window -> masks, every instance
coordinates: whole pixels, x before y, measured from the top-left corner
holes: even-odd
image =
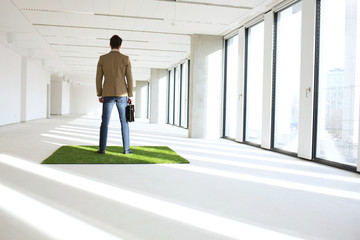
[[[225,62],[226,60],[225,67],[226,65],[225,74],[225,84],[224,91],[225,89],[224,104],[224,131],[223,136],[230,138],[235,139],[236,135],[236,114],[237,92],[238,70],[238,37],[237,35],[233,37],[226,40],[225,51]]]
[[[245,141],[261,145],[262,114],[262,100],[263,78],[264,35],[264,23],[260,21],[260,23],[248,28],[246,34],[246,51],[245,92],[245,101],[246,105],[245,110]]]
[[[188,61],[184,62],[186,63],[181,64],[181,114],[180,125],[185,128],[189,127],[188,126],[188,120],[187,122],[188,114]]]
[[[180,81],[180,67],[176,67],[175,70],[175,77],[174,81],[175,81],[174,87],[175,85],[174,94],[174,125],[175,125],[179,126],[180,118]]]
[[[168,87],[169,85],[168,92],[168,123],[173,124],[174,120],[173,115],[174,117],[174,71],[172,68],[169,73],[169,82]]]
[[[275,53],[274,74],[275,74],[274,83],[274,88],[273,131],[273,148],[293,153],[297,153],[298,149],[299,96],[300,86],[300,64],[301,42],[301,1],[300,1],[276,13],[275,17],[276,29]]]
[[[317,98],[316,146],[315,157],[351,166],[356,166],[358,155],[359,110],[360,80],[360,63],[358,59],[359,53],[360,39],[358,30],[359,26],[358,20],[360,16],[359,11],[358,1],[344,1],[322,0],[317,2],[321,5],[318,26],[318,55]]]
[[[147,111],[146,118],[149,119],[150,117],[150,82],[148,82],[147,85]]]
[[[189,82],[189,60],[187,60],[183,63],[170,70],[169,69],[168,98],[168,123],[173,125],[180,126],[186,128],[188,127],[188,104]]]

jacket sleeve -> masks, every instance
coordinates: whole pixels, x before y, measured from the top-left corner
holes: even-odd
[[[102,86],[103,72],[101,60],[101,57],[100,57],[97,65],[96,82],[96,84],[97,96],[100,97],[102,96]]]
[[[126,71],[125,73],[127,81],[127,87],[128,97],[133,97],[133,79],[131,67],[131,63],[129,57],[127,63],[126,67]]]

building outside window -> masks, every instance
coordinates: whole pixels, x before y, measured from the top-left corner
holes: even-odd
[[[318,2],[320,8],[318,50],[318,74],[316,142],[316,146],[315,157],[342,164],[356,166],[358,155],[359,127],[360,61],[357,59],[360,53],[360,39],[358,30],[360,25],[360,8],[358,1],[352,0],[337,1],[331,0],[322,0]]]

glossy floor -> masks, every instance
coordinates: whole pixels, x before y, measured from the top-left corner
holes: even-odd
[[[152,239],[157,240],[182,239],[327,239],[360,239],[360,175],[222,139],[213,140],[188,139],[186,129],[165,125],[155,125],[138,120],[130,125],[131,145],[147,145],[168,146],[189,160],[190,164],[176,165],[40,165],[41,161],[62,145],[98,145],[99,123],[98,116],[63,116],[45,120],[40,120],[0,127],[0,240],[35,239]],[[109,145],[121,145],[120,125],[117,119],[112,119],[109,131]]]

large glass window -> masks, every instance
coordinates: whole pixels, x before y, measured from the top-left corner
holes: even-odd
[[[273,147],[284,151],[296,153],[298,149],[299,96],[300,86],[300,64],[301,42],[301,0],[283,10],[276,13],[276,35],[275,70],[275,99],[274,108]]]
[[[320,34],[318,66],[318,99],[316,153],[316,157],[348,165],[356,166],[358,155],[359,110],[360,78],[360,58],[358,59],[360,52],[360,38],[359,34],[360,18],[360,7],[357,0],[346,0],[342,1],[332,0],[321,0],[320,17]]]
[[[174,87],[175,85],[174,96],[174,125],[175,125],[179,126],[180,118],[180,81],[180,67],[176,67],[175,70],[175,77],[174,81],[175,81]]]
[[[261,22],[247,29],[246,40],[246,77],[246,91],[245,95],[246,101],[246,110],[245,117],[246,115],[245,126],[245,141],[251,142],[257,144],[261,144],[262,115],[262,100],[263,78],[264,33],[264,24],[265,23]]]
[[[188,109],[189,75],[189,59],[186,62],[177,66],[169,71],[168,96],[168,123],[186,128],[188,127]]]
[[[173,115],[174,117],[174,69],[171,69],[169,73],[169,82],[168,87],[169,85],[168,92],[168,123],[173,124],[174,120]]]
[[[181,65],[181,121],[180,125],[185,128],[189,127],[187,125],[188,105],[188,63],[187,61]]]
[[[237,92],[238,70],[238,35],[233,37],[226,40],[225,52],[226,60],[225,58],[226,63],[225,76],[225,94],[224,99],[225,97],[224,106],[225,111],[224,114],[224,136],[235,139],[236,135],[236,114]]]

